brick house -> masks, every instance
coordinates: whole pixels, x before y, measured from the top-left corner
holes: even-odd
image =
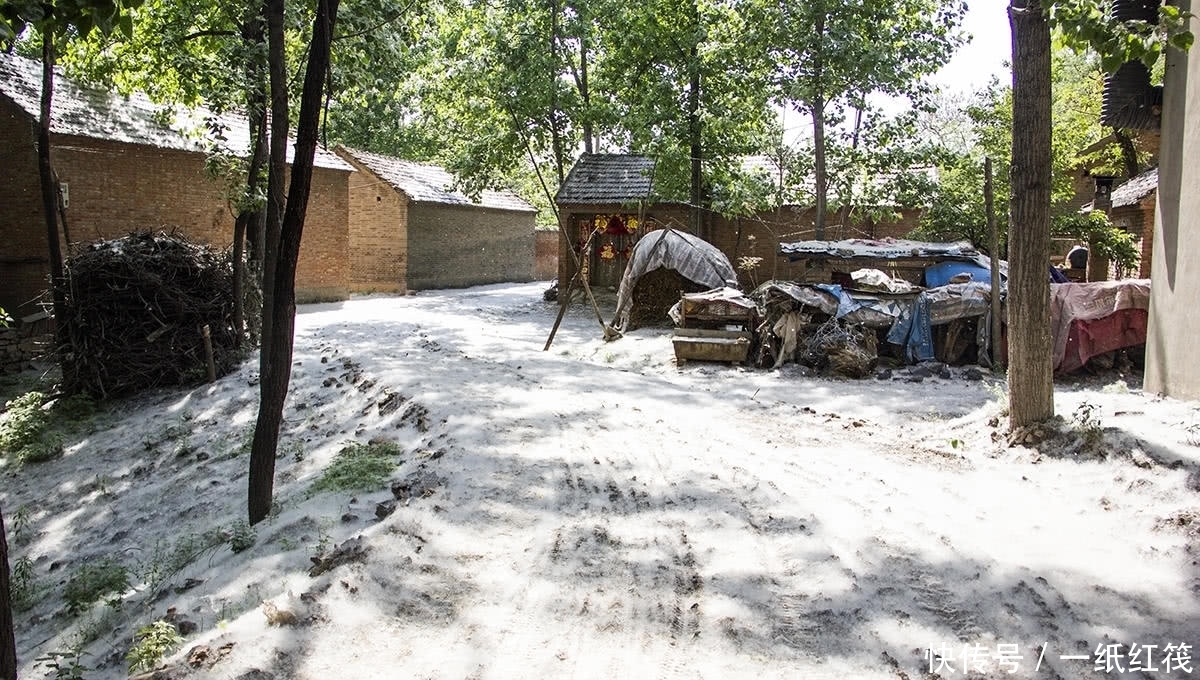
[[[444,168],[341,147],[335,151],[359,172],[350,187],[350,283],[355,292],[406,292],[412,290],[461,287],[500,282],[524,282],[534,280],[536,208],[511,192],[484,190],[476,201],[453,188],[454,177]]]
[[[1113,225],[1132,234],[1141,257],[1136,271],[1122,272],[1126,277],[1150,278],[1151,270],[1153,238],[1158,181],[1157,166],[1126,181],[1111,192],[1106,211]],[[1093,280],[1113,278],[1120,272],[1110,271],[1109,263],[1097,262],[1097,266],[1089,266],[1089,278]],[[1095,269],[1098,275],[1092,276]],[[1095,206],[1103,208],[1103,204]]]
[[[653,183],[654,161],[644,156],[620,154],[582,154],[556,194],[561,229],[587,269],[591,286],[617,287],[634,243],[647,231],[666,226],[688,231],[689,209],[685,203],[656,200]],[[708,238],[737,266],[740,256],[763,258],[755,271],[738,270],[744,288],[766,279],[809,280],[810,274],[804,262],[793,263],[779,255],[779,243],[813,238],[814,208],[787,204],[775,209],[739,218],[726,218],[714,212],[706,212],[704,219]],[[894,209],[897,218],[877,221],[864,217],[849,225],[829,227],[831,238],[880,238],[905,236],[919,224],[920,209]],[[560,242],[559,281],[567,281],[575,274],[570,256]],[[586,253],[582,252],[589,234],[601,222],[603,227]],[[841,216],[830,212],[827,220],[832,226]]]
[[[173,112],[136,93],[128,97],[81,85],[57,74],[52,108],[51,161],[61,183],[70,244],[123,236],[140,229],[174,230],[194,240],[226,248],[232,240],[234,217],[224,196],[224,185],[206,174],[205,112],[199,111]],[[47,287],[49,261],[36,155],[41,89],[41,62],[12,55],[0,55],[0,193],[6,210],[0,212],[0,236],[6,244],[0,257],[0,305],[18,317],[37,310],[32,303]],[[346,298],[349,292],[349,166],[335,155],[318,149],[296,280],[297,299],[303,302]],[[247,125],[243,117],[207,115],[226,128],[227,148],[235,154],[248,149]]]

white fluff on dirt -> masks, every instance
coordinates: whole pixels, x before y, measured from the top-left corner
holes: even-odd
[[[257,526],[254,547],[235,555],[227,545],[198,558],[155,591],[140,582],[115,606],[101,603],[79,617],[66,612],[62,586],[79,566],[110,556],[137,573],[182,537],[231,524],[244,516],[248,439],[257,409],[256,360],[212,385],[143,395],[108,407],[93,434],[69,443],[61,459],[4,471],[0,500],[7,517],[25,506],[25,538],[12,544],[13,560],[29,557],[43,591],[37,606],[16,616],[21,678],[46,676],[38,657],[94,636],[82,659],[90,678],[125,678],[124,656],[135,628],[174,612],[197,625],[158,677],[237,678],[884,678],[971,677],[1095,678],[1097,662],[1149,670],[1152,677],[1187,677],[1180,663],[1200,646],[1200,449],[1197,405],[1142,393],[1117,377],[1057,385],[1056,410],[1067,419],[1058,438],[1036,450],[1003,442],[1003,382],[953,379],[847,381],[810,377],[793,365],[776,372],[697,362],[676,367],[667,328],[642,328],[606,344],[591,309],[573,305],[549,352],[541,351],[557,310],[536,283],[367,298],[299,308],[292,380],[276,473],[277,514]],[[406,452],[392,479],[420,481],[423,489],[381,520],[374,510],[392,491],[310,494],[308,489],[346,442],[396,441]],[[311,560],[360,535],[367,555],[310,578]],[[296,625],[270,625],[263,603],[294,613]],[[214,663],[190,667],[188,651],[206,644]],[[1093,415],[1087,423],[1070,422],[1080,403]]]

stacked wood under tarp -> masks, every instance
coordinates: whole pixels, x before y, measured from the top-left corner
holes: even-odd
[[[634,322],[648,323],[652,319],[665,321],[667,310],[679,301],[681,294],[737,285],[737,275],[727,257],[713,245],[689,233],[668,227],[648,232],[635,244],[620,283],[612,326],[623,332]]]
[[[165,233],[138,232],[119,239],[99,241],[78,248],[66,263],[66,308],[63,318],[58,319],[64,390],[70,393],[86,393],[101,398],[125,395],[149,388],[200,383],[208,373],[205,327],[211,343],[211,354],[216,375],[225,375],[238,365],[244,346],[232,323],[234,302],[232,261],[226,252]]]

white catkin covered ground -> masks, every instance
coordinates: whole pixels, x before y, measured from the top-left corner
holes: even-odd
[[[275,478],[280,513],[257,527],[254,547],[236,554],[225,546],[197,557],[154,594],[142,577],[120,600],[75,617],[66,611],[62,587],[79,566],[111,556],[138,574],[182,538],[244,517],[248,441],[257,408],[256,357],[214,385],[145,395],[108,407],[93,432],[71,440],[60,460],[1,471],[0,501],[8,521],[23,506],[25,523],[11,557],[31,559],[42,595],[16,622],[22,679],[47,676],[37,657],[91,637],[81,661],[95,679],[126,677],[124,657],[135,628],[173,612],[196,625],[159,677],[232,678],[962,678],[969,677],[1094,678],[1113,660],[1152,677],[1187,677],[1177,645],[1200,646],[1200,449],[1197,405],[1143,394],[1117,377],[1058,383],[1055,408],[1066,418],[1061,435],[1038,451],[992,438],[1004,430],[1002,382],[952,379],[846,381],[809,377],[792,364],[776,372],[697,362],[676,367],[667,328],[644,328],[605,344],[591,309],[573,306],[550,352],[541,351],[558,307],[542,301],[543,283],[367,298],[299,308],[291,389]],[[393,477],[420,489],[381,521],[374,510],[392,491],[311,494],[308,488],[346,442],[396,441],[406,452]],[[311,558],[360,535],[366,556],[310,578]],[[296,625],[271,626],[263,602],[295,614]],[[187,652],[206,644],[215,663],[189,667]],[[1079,404],[1089,404],[1094,428],[1070,423]]]

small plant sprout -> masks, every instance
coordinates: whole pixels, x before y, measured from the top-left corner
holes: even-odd
[[[238,520],[231,525],[228,532],[230,549],[235,553],[239,553],[249,549],[254,545],[257,539],[256,533],[246,520]]]
[[[1100,406],[1084,400],[1075,410],[1072,417],[1072,424],[1078,432],[1087,446],[1094,447],[1100,442],[1103,432],[1102,422],[1100,416]]]
[[[134,644],[127,653],[126,658],[131,673],[151,670],[169,653],[181,644],[183,640],[175,626],[167,621],[159,620],[140,628],[134,636]]]
[[[1200,446],[1200,422],[1189,424],[1185,429],[1185,442],[1192,446]]]
[[[85,671],[92,670],[81,663],[82,650],[77,648],[69,651],[56,651],[48,652],[34,660],[37,664],[45,667],[51,673],[45,676],[57,680],[83,680]]]

